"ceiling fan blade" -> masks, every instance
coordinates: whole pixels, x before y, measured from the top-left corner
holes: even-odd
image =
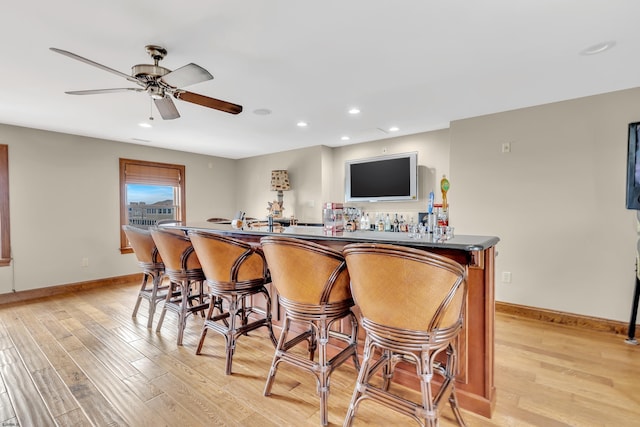
[[[119,76],[125,78],[130,81],[140,84],[140,82],[135,78],[129,75],[108,67],[73,53],[68,51],[56,48],[51,47],[50,50],[88,64]]]
[[[180,88],[213,79],[213,76],[205,69],[193,63],[190,63],[167,74],[162,76],[162,80],[169,85],[176,88]]]
[[[244,110],[242,106],[228,102],[186,91],[179,90],[174,92],[174,97],[181,100],[193,103],[210,108],[233,114],[238,114]]]
[[[174,103],[170,97],[165,97],[158,99],[154,99],[154,102],[161,116],[165,120],[170,120],[175,119],[181,117]]]
[[[144,89],[138,88],[114,88],[110,89],[100,89],[90,90],[70,91],[66,91],[65,94],[78,95],[88,95],[95,94],[114,93],[125,92],[129,91],[142,92],[145,90]]]

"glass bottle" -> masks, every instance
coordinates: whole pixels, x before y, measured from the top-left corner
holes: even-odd
[[[383,230],[388,232],[392,230],[392,227],[391,220],[388,213],[387,213],[385,218],[384,221]]]

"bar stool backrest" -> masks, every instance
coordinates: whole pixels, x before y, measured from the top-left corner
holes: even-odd
[[[236,283],[238,284],[255,282],[261,286],[267,273],[267,267],[258,246],[253,246],[247,242],[213,233],[190,230],[189,236],[201,262],[203,270],[208,282],[220,285]]]
[[[466,269],[458,263],[442,256],[421,250],[385,244],[349,244],[344,249],[345,257],[352,280],[351,287],[355,301],[364,317],[378,324],[401,329],[429,332],[460,327],[466,295]]]
[[[142,267],[155,265],[163,262],[155,243],[149,231],[148,230],[126,225],[122,226],[122,227],[137,259],[139,263]]]
[[[344,301],[352,299],[349,285],[350,280],[344,259],[341,253],[330,248],[298,239],[276,236],[270,236],[261,238],[261,242],[271,273],[272,281],[281,297],[300,303],[318,305]]]
[[[164,230],[159,228],[152,228],[150,231],[164,262],[168,274],[171,271],[184,273],[194,270],[201,270],[201,264],[194,250],[190,240],[186,235]]]

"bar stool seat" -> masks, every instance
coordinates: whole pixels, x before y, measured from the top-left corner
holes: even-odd
[[[437,426],[442,399],[448,399],[458,424],[465,426],[457,401],[455,391],[455,378],[457,370],[457,339],[463,325],[467,289],[465,268],[457,262],[436,254],[410,248],[384,244],[349,244],[343,250],[351,278],[351,286],[354,298],[361,312],[362,325],[366,333],[363,362],[344,423],[345,427],[351,425],[359,404],[365,400],[371,400],[411,417],[423,426]],[[415,363],[417,375],[421,383],[422,402],[412,402],[388,391],[395,367],[400,360]],[[434,394],[432,380],[436,374],[442,381]],[[382,380],[375,377],[380,371]]]
[[[170,278],[170,284],[155,332],[160,332],[167,310],[174,312],[178,317],[178,324],[177,345],[182,345],[187,317],[194,313],[202,313],[208,308],[208,295],[205,291],[204,286],[205,277],[199,260],[188,237],[183,233],[179,233],[174,230],[170,231],[159,228],[150,228],[151,234],[165,265],[165,274]]]
[[[270,236],[261,238],[262,247],[271,273],[273,283],[279,294],[279,301],[284,310],[284,318],[282,328],[264,392],[265,397],[270,395],[278,366],[282,361],[311,372],[316,376],[317,390],[320,397],[320,417],[322,426],[328,425],[328,403],[330,374],[351,357],[357,370],[359,366],[357,346],[358,322],[351,309],[354,304],[349,287],[349,276],[344,259],[341,253],[330,248],[299,239],[277,236]],[[327,348],[330,337],[343,346],[333,357],[329,358]],[[298,345],[307,342],[309,359],[291,350]],[[350,328],[345,333],[339,330],[339,321],[346,318],[350,320]],[[293,332],[292,323],[302,327],[302,332],[289,336]],[[318,355],[318,361],[314,361],[316,350]]]
[[[196,354],[201,353],[207,332],[209,328],[225,337],[226,361],[225,371],[228,376],[232,373],[232,362],[237,340],[240,336],[260,327],[267,327],[272,343],[276,345],[276,339],[273,333],[271,321],[271,298],[264,284],[268,281],[267,265],[259,246],[232,238],[207,232],[190,230],[189,237],[201,263],[210,292],[209,308],[204,323]],[[261,310],[251,304],[250,298],[261,294],[265,297],[266,309]]]
[[[134,319],[137,315],[137,313],[143,299],[148,301],[148,315],[147,328],[151,328],[157,304],[166,298],[166,293],[169,287],[168,285],[161,285],[165,276],[165,268],[164,264],[151,235],[148,230],[127,225],[123,225],[122,227],[137,259],[139,265],[143,272],[141,287],[139,291],[132,315]]]

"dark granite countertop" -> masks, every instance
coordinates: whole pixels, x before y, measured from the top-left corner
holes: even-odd
[[[177,226],[180,228],[193,229],[259,236],[263,236],[275,234],[303,239],[334,241],[343,241],[369,243],[381,243],[420,247],[427,247],[471,251],[483,250],[496,245],[500,239],[495,236],[465,235],[455,235],[452,239],[441,241],[436,241],[430,237],[415,238],[409,237],[409,233],[399,232],[359,231],[349,232],[345,231],[338,235],[325,233],[322,227],[308,226],[286,226],[281,233],[269,232],[266,227],[248,230],[233,229],[229,224],[202,223],[189,223],[185,226]]]

